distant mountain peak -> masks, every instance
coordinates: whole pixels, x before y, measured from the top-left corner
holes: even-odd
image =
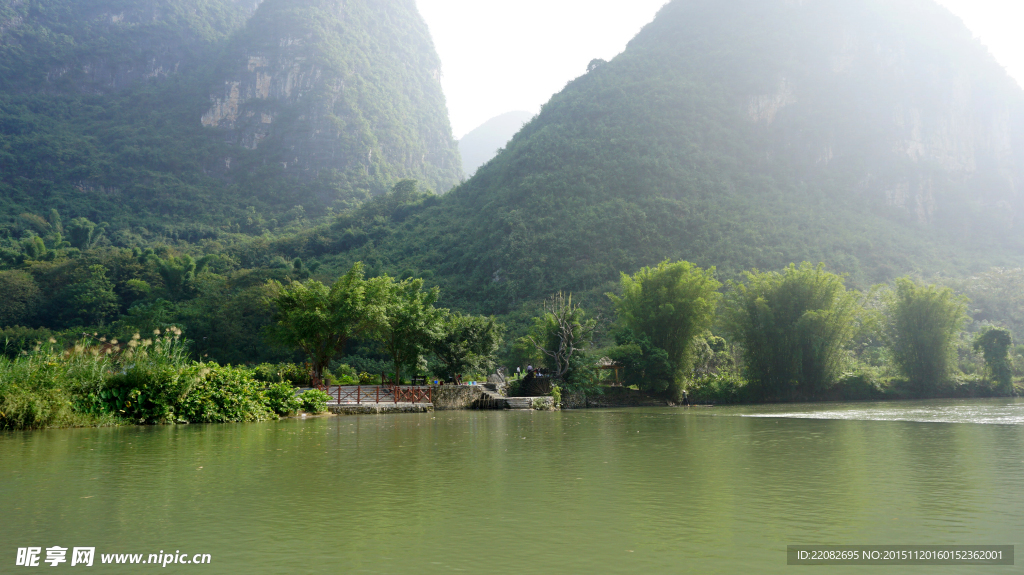
[[[498,152],[535,114],[524,111],[514,111],[502,114],[493,118],[466,134],[459,142],[459,148],[463,163],[463,170],[467,177],[471,177],[479,167],[486,163],[495,156]]]

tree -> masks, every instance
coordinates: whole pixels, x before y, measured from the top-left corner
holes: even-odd
[[[823,263],[815,267],[805,261],[799,268],[792,264],[782,272],[747,272],[745,283],[730,282],[729,304],[725,316],[726,329],[743,347],[748,378],[762,396],[768,399],[816,398],[837,381],[840,376],[848,345],[856,334],[858,321],[863,309],[858,294],[845,288],[843,277],[825,271]]]
[[[438,331],[438,336],[430,342],[430,349],[436,359],[434,373],[446,379],[453,379],[473,369],[490,369],[494,364],[494,356],[503,341],[504,327],[492,317],[464,315],[458,312],[445,312]]]
[[[87,276],[83,277],[77,282],[69,285],[63,289],[56,299],[62,307],[62,315],[67,322],[73,325],[102,325],[110,318],[116,315],[120,309],[119,298],[114,292],[114,284],[107,278],[105,266],[97,265],[88,266]]]
[[[0,294],[4,294],[0,301],[0,327],[6,326],[27,325],[40,301],[41,293],[32,276],[23,271],[2,271],[0,275]]]
[[[888,319],[886,339],[896,365],[907,379],[914,390],[920,394],[925,394],[936,385],[947,378],[951,369],[957,334],[966,320],[966,308],[967,298],[955,295],[950,288],[941,288],[934,285],[919,285],[907,277],[897,279],[895,289],[886,296]]]
[[[544,358],[554,377],[573,387],[573,381],[587,374],[576,373],[581,370],[592,368],[581,361],[590,346],[597,323],[595,319],[588,319],[580,305],[573,303],[572,296],[559,292],[544,302],[542,316],[534,319],[534,326],[525,338]]]
[[[623,328],[616,333],[616,347],[608,351],[608,357],[624,367],[624,384],[628,386],[636,385],[640,390],[655,392],[663,392],[675,382],[675,369],[666,351],[653,345],[645,334],[637,334],[628,328]]]
[[[989,378],[1003,391],[1009,394],[1013,394],[1012,371],[1012,362],[1010,356],[1010,350],[1013,344],[1012,336],[1006,328],[989,328],[977,335],[974,344],[974,349],[983,353]]]
[[[23,239],[21,243],[25,255],[31,260],[41,260],[46,256],[48,251],[42,238],[34,235],[33,236]]]
[[[618,314],[618,323],[638,334],[642,334],[650,339],[650,345],[665,351],[672,366],[674,378],[677,382],[690,371],[692,360],[692,340],[712,326],[720,296],[718,292],[721,285],[714,277],[715,267],[705,270],[685,261],[671,263],[664,261],[655,268],[645,267],[632,276],[621,274],[622,297],[609,294]]]
[[[179,257],[172,256],[162,259],[154,254],[148,257],[155,262],[156,270],[162,279],[169,297],[174,300],[178,300],[192,294],[194,290],[196,275],[203,272],[208,265],[218,258],[213,255],[207,255],[197,261],[187,254]]]
[[[269,333],[272,338],[284,345],[301,349],[310,358],[315,382],[321,383],[324,371],[332,360],[342,352],[350,338],[357,336],[367,328],[367,314],[373,311],[366,304],[366,282],[363,278],[362,263],[355,263],[350,270],[329,288],[320,282],[312,280],[305,283],[293,282],[285,288],[275,281],[269,284],[275,288],[275,294],[271,299],[274,309]]]
[[[103,224],[98,225],[85,218],[80,217],[72,220],[67,227],[68,239],[72,247],[85,251],[94,247],[99,240],[104,235],[107,225]]]
[[[370,323],[370,335],[392,359],[395,383],[401,383],[402,368],[406,366],[417,368],[420,358],[431,342],[439,338],[443,311],[433,307],[439,296],[439,289],[435,287],[424,291],[422,279],[410,279],[398,281],[387,274],[367,281],[367,299],[375,308],[374,313],[368,315]]]

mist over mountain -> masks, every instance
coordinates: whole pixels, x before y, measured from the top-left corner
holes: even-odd
[[[466,134],[459,142],[459,149],[462,159],[464,172],[467,177],[471,177],[477,169],[495,156],[508,142],[535,114],[523,111],[515,111],[506,113],[493,118]]]
[[[259,332],[269,319],[259,301],[268,279],[333,279],[361,260],[370,274],[418,277],[442,288],[443,305],[466,311],[516,315],[557,290],[573,292],[592,305],[615,288],[620,275],[671,258],[717,268],[721,280],[738,278],[747,269],[777,270],[794,261],[823,262],[861,288],[905,274],[967,276],[992,267],[1024,267],[1024,93],[956,18],[930,0],[674,0],[612,61],[595,60],[526,123],[473,148],[501,152],[478,168],[473,177],[440,196],[464,177],[439,82],[440,61],[412,0],[209,0],[8,0],[0,6],[0,262],[5,281],[32,296],[6,323],[64,329],[121,321],[132,326],[181,322],[196,336],[227,342],[217,357],[237,363],[263,354]],[[80,303],[99,293],[107,307]]]
[[[11,221],[21,212],[43,213],[55,208],[65,217],[85,216],[123,229],[141,227],[196,240],[224,229],[259,233],[273,227],[268,221],[297,206],[320,212],[327,208],[340,210],[388,189],[401,178],[413,178],[442,194],[461,179],[461,166],[440,84],[440,64],[428,31],[412,0],[7,0],[0,7],[0,217]]]
[[[777,269],[793,261],[823,261],[862,286],[908,272],[963,273],[993,265],[1021,265],[1023,257],[1024,94],[957,18],[930,0],[674,0],[612,62],[592,62],[589,72],[568,84],[497,156],[435,207],[425,209],[367,249],[349,241],[347,259],[378,257],[391,266],[440,274],[459,298],[497,312],[559,289],[599,293],[610,288],[620,272],[674,257],[717,267],[726,279],[750,268]]]

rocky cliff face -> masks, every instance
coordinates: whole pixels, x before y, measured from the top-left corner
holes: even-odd
[[[385,174],[398,178],[427,175],[427,184],[442,193],[459,181],[459,156],[449,128],[440,81],[440,65],[427,29],[411,0],[266,0],[231,47],[222,68],[223,84],[212,91],[210,108],[201,117],[202,124],[219,132],[229,142],[250,149],[265,149],[284,169],[305,171],[317,177],[324,170],[379,176]],[[401,37],[403,42],[391,42],[391,37]]]
[[[794,261],[824,262],[863,286],[909,272],[963,273],[984,265],[1017,265],[1024,260],[1024,94],[958,20],[931,0],[673,0],[632,40],[623,54],[570,82],[500,152],[448,198],[445,208],[407,235],[395,234],[394,251],[419,240],[440,254],[465,254],[448,289],[495,302],[541,297],[560,290],[599,293],[622,272],[676,257],[716,268],[728,278],[745,269],[778,269]],[[421,265],[434,270],[453,267],[439,258]],[[456,227],[489,233],[449,234]]]
[[[766,137],[764,155],[774,161],[794,162],[810,175],[816,169],[859,179],[858,191],[868,200],[898,207],[920,223],[934,223],[939,212],[957,212],[966,206],[1022,218],[1024,209],[1024,94],[957,18],[930,0],[733,0],[728,3],[735,16],[727,27],[719,18],[710,27],[698,27],[721,3],[692,0],[675,2],[633,43],[638,49],[667,50],[683,60],[696,44],[726,46],[713,61],[681,63],[686,68],[714,65],[718,71],[704,69],[735,90],[737,102],[750,121],[761,126]],[[753,26],[764,32],[755,37],[743,35]],[[674,41],[665,41],[670,25],[678,36]]]
[[[194,209],[196,202],[261,207],[342,208],[363,197],[387,191],[400,179],[411,178],[443,194],[461,179],[461,166],[440,84],[440,62],[414,0],[0,0],[0,96],[0,123],[13,131],[0,131],[0,145],[15,159],[0,167],[0,189],[12,188],[20,199],[9,210],[46,211],[52,201],[96,206],[89,216],[100,220],[136,201],[149,208],[159,199],[164,216]],[[36,146],[23,127],[30,125],[47,146]],[[116,199],[92,192],[101,189],[120,190]],[[69,159],[40,162],[41,157]]]
[[[127,89],[147,80],[165,78],[200,64],[215,45],[240,28],[263,0],[135,0],[124,2],[105,0],[9,0],[6,6],[0,7],[0,54],[5,57],[7,74],[0,84],[7,89],[105,93]]]

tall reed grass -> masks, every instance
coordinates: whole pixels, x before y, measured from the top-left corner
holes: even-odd
[[[190,360],[180,329],[172,327],[164,332],[157,330],[150,336],[135,335],[125,342],[100,338],[85,338],[69,349],[63,349],[53,340],[38,343],[34,348],[13,359],[0,358],[0,429],[23,429],[128,423],[186,423],[266,420],[294,411],[298,406],[291,386],[283,382],[269,386],[255,380],[250,370]]]

